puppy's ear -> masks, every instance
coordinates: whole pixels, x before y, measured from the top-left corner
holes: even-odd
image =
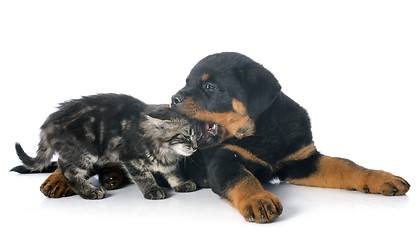
[[[250,118],[255,119],[263,112],[272,104],[279,93],[281,89],[281,87],[274,75],[261,65],[255,62],[251,62],[244,65],[242,69],[241,67],[237,72],[238,77],[245,92],[247,112]]]

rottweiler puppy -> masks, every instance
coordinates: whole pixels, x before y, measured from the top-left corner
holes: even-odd
[[[352,190],[389,196],[406,194],[410,187],[406,180],[387,172],[368,169],[358,165],[347,159],[326,156],[320,153],[313,144],[310,120],[306,110],[282,92],[281,87],[274,75],[257,62],[239,53],[226,52],[208,56],[197,63],[187,78],[185,87],[172,96],[172,106],[195,118],[208,122],[207,127],[216,129],[219,125],[225,132],[224,142],[220,145],[197,151],[190,159],[182,164],[182,169],[185,175],[202,187],[210,187],[216,193],[231,203],[243,216],[248,222],[266,223],[274,221],[284,211],[280,199],[263,188],[262,184],[275,178],[299,185]],[[66,185],[58,169],[45,182],[41,188],[45,195],[57,197],[63,196],[56,189],[66,190]],[[123,171],[102,171],[101,179],[111,188],[119,185]]]
[[[207,181],[213,191],[229,201],[250,222],[273,222],[282,212],[283,208],[279,198],[263,189],[262,184],[276,177],[282,180],[301,185],[352,190],[387,195],[404,195],[409,189],[410,185],[402,178],[387,172],[367,169],[347,159],[331,157],[321,154],[315,147],[313,142],[310,121],[306,110],[282,92],[280,85],[272,73],[258,63],[243,55],[229,52],[211,55],[201,60],[191,71],[186,81],[186,86],[172,97],[172,106],[193,117],[218,124],[227,132],[227,138],[222,145],[201,151],[194,158],[194,168],[188,167],[187,174],[202,185]],[[206,177],[203,170],[197,170],[201,166],[205,167]]]

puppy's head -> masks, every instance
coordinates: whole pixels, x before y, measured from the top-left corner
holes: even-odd
[[[212,123],[218,124],[222,127],[224,134],[224,139],[232,137],[241,138],[253,135],[255,132],[255,119],[270,106],[275,99],[281,88],[278,82],[272,74],[260,64],[241,54],[236,53],[227,52],[211,55],[201,60],[191,71],[187,78],[185,87],[172,96],[172,106],[192,117]]]

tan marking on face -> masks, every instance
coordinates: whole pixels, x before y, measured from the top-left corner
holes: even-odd
[[[202,76],[201,80],[203,81],[207,81],[210,77],[210,75],[206,73]]]
[[[194,102],[191,98],[186,98],[183,102],[180,107],[181,111],[186,114],[197,119],[204,121],[214,122],[220,125],[223,129],[224,135],[224,139],[235,137],[239,139],[249,136],[253,135],[255,132],[255,124],[253,120],[249,117],[243,104],[243,103],[235,99],[232,100],[232,105],[234,110],[226,112],[220,113],[212,112],[204,110]]]
[[[241,114],[246,114],[247,116],[246,109],[243,103],[235,99],[233,99],[232,102],[233,109],[238,113]]]

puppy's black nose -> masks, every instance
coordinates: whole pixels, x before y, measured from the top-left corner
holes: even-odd
[[[176,95],[173,95],[171,101],[172,101],[172,105],[178,105],[184,100],[182,95],[178,94],[174,94]]]

